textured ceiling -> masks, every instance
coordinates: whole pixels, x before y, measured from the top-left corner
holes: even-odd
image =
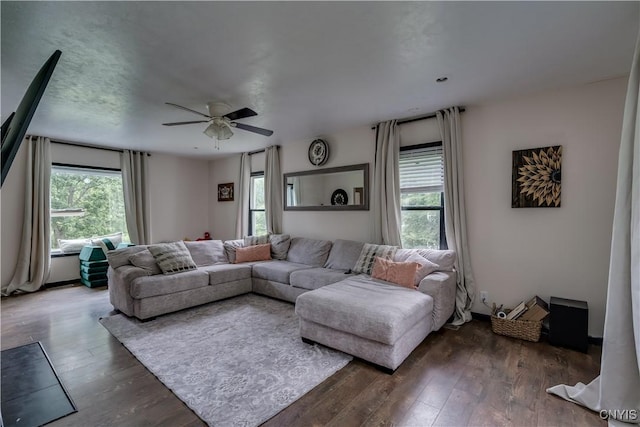
[[[419,115],[452,105],[470,106],[488,100],[596,81],[628,74],[638,25],[638,2],[140,2],[1,2],[1,105],[2,121],[16,108],[34,74],[56,48],[64,52],[28,132],[92,144],[207,157],[262,148],[272,144],[313,137],[384,120]],[[237,130],[233,138],[214,151],[212,140],[202,134],[205,124],[166,128],[162,122],[198,120],[198,116],[164,105],[167,101],[205,112],[206,101],[225,100],[235,108],[250,107],[260,114],[241,122],[275,130],[269,138]],[[434,81],[443,75],[450,79],[444,83]]]

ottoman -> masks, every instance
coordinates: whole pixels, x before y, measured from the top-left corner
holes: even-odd
[[[300,321],[300,335],[305,342],[316,342],[363,359],[393,372],[432,330],[432,319],[433,301],[432,297],[415,290],[405,288],[372,279],[367,276],[355,276],[301,295],[296,299],[295,311]]]

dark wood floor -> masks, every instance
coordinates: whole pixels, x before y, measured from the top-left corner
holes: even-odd
[[[469,425],[516,426],[607,425],[596,414],[547,394],[545,388],[560,383],[590,382],[599,372],[600,347],[591,346],[589,354],[553,347],[544,342],[530,343],[494,335],[488,322],[473,321],[457,331],[444,329],[429,336],[409,357],[393,375],[388,375],[360,361],[354,361],[267,422],[267,426],[311,426],[318,425],[351,426],[401,425],[412,426],[465,426]],[[201,426],[203,422],[150,373],[98,323],[98,318],[112,313],[106,288],[91,289],[79,285],[45,290],[32,294],[1,298],[1,348],[6,349],[36,341],[41,341],[78,408],[78,412],[51,424],[56,426]]]

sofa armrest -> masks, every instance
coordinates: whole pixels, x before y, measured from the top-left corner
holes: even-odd
[[[418,290],[432,297],[434,302],[433,311],[433,330],[439,330],[447,321],[454,311],[455,305],[456,287],[456,273],[452,271],[439,271],[427,275],[419,284]]]
[[[110,301],[114,308],[129,316],[133,316],[134,312],[133,299],[130,293],[131,284],[136,278],[150,275],[147,271],[141,268],[130,265],[124,265],[115,269],[109,267],[107,272],[109,293]]]

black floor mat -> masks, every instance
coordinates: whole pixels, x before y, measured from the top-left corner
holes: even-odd
[[[1,375],[1,409],[2,421],[5,427],[16,426],[26,427],[43,425],[75,412],[76,408],[60,381],[53,367],[40,342],[37,342],[2,351],[0,355]]]

